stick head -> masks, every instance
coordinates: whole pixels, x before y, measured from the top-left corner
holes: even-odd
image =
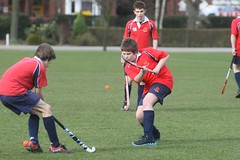
[[[94,148],[93,146],[92,149],[88,148],[85,150],[90,153],[94,153],[96,150],[95,146]]]

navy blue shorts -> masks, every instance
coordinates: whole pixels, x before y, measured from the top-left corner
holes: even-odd
[[[239,65],[240,65],[240,57],[239,56],[235,56],[233,62],[234,64]]]
[[[32,91],[28,90],[25,94],[17,96],[8,96],[0,95],[0,99],[3,105],[18,115],[22,114],[20,113],[23,112],[25,114],[29,113],[32,109],[34,107],[35,107],[38,102],[39,102],[40,98],[37,94]]]
[[[162,106],[164,98],[171,93],[171,90],[166,86],[160,83],[154,83],[151,87],[148,93],[151,93],[157,96],[158,97],[158,101]],[[146,93],[143,97],[142,95],[142,98],[139,103],[139,106],[143,104],[143,100],[146,95]],[[155,105],[157,102],[154,104]]]

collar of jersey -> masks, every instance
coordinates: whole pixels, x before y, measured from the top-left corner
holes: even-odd
[[[148,17],[145,16],[144,19],[145,20],[141,23],[144,23],[148,21],[149,21]],[[137,18],[136,18],[132,21],[137,22]]]
[[[42,63],[42,60],[38,57],[36,56],[32,57],[38,60],[38,61]]]

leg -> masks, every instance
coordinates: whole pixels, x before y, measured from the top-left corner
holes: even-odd
[[[158,100],[158,99],[154,94],[150,93],[149,93],[144,97],[143,102],[143,120],[144,134],[148,137],[153,137],[153,132],[154,116],[154,111],[153,107]]]
[[[233,65],[233,70],[236,82],[238,86],[238,91],[236,97],[236,98],[240,98],[240,65],[234,64]]]
[[[31,114],[29,117],[28,123],[28,127],[30,140],[31,141],[35,144],[38,144],[38,138],[39,122],[39,116],[35,114]]]
[[[153,124],[154,124],[154,112],[153,107],[158,100],[158,99],[154,94],[150,93],[149,93],[144,97],[143,101],[143,105],[138,107],[138,109],[136,113],[136,117],[138,121],[143,127],[144,132],[144,136],[140,139],[131,143],[135,146],[149,146],[156,145],[156,141],[153,135],[153,128],[155,128]]]
[[[50,147],[50,151],[54,153],[68,153],[70,152],[65,146],[60,144],[57,133],[56,129],[55,122],[53,115],[52,116],[51,106],[45,102],[41,100],[40,100],[34,108],[33,107],[32,113],[38,114],[40,113],[42,114],[44,126],[47,132],[51,143]]]
[[[33,107],[32,113],[37,113],[37,114],[41,113],[43,117],[43,120],[44,126],[48,134],[50,141],[53,146],[58,147],[60,145],[59,140],[57,134],[54,118],[52,114],[51,107],[50,105],[45,102],[41,100],[40,100],[34,108]]]

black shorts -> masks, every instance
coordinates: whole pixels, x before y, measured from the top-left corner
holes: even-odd
[[[240,65],[240,56],[234,56],[234,58],[233,63],[237,65]]]
[[[27,91],[25,94],[16,96],[8,96],[0,95],[0,99],[3,105],[18,115],[22,114],[20,113],[23,112],[25,114],[29,113],[32,109],[34,107],[35,107],[38,102],[39,102],[40,98],[37,94],[31,91]]]
[[[160,83],[154,83],[151,87],[148,93],[151,93],[157,96],[158,97],[158,101],[162,106],[164,98],[171,93],[171,90],[166,86]],[[143,97],[142,95],[142,98],[139,103],[139,106],[143,104],[143,100],[146,95],[146,93]]]

